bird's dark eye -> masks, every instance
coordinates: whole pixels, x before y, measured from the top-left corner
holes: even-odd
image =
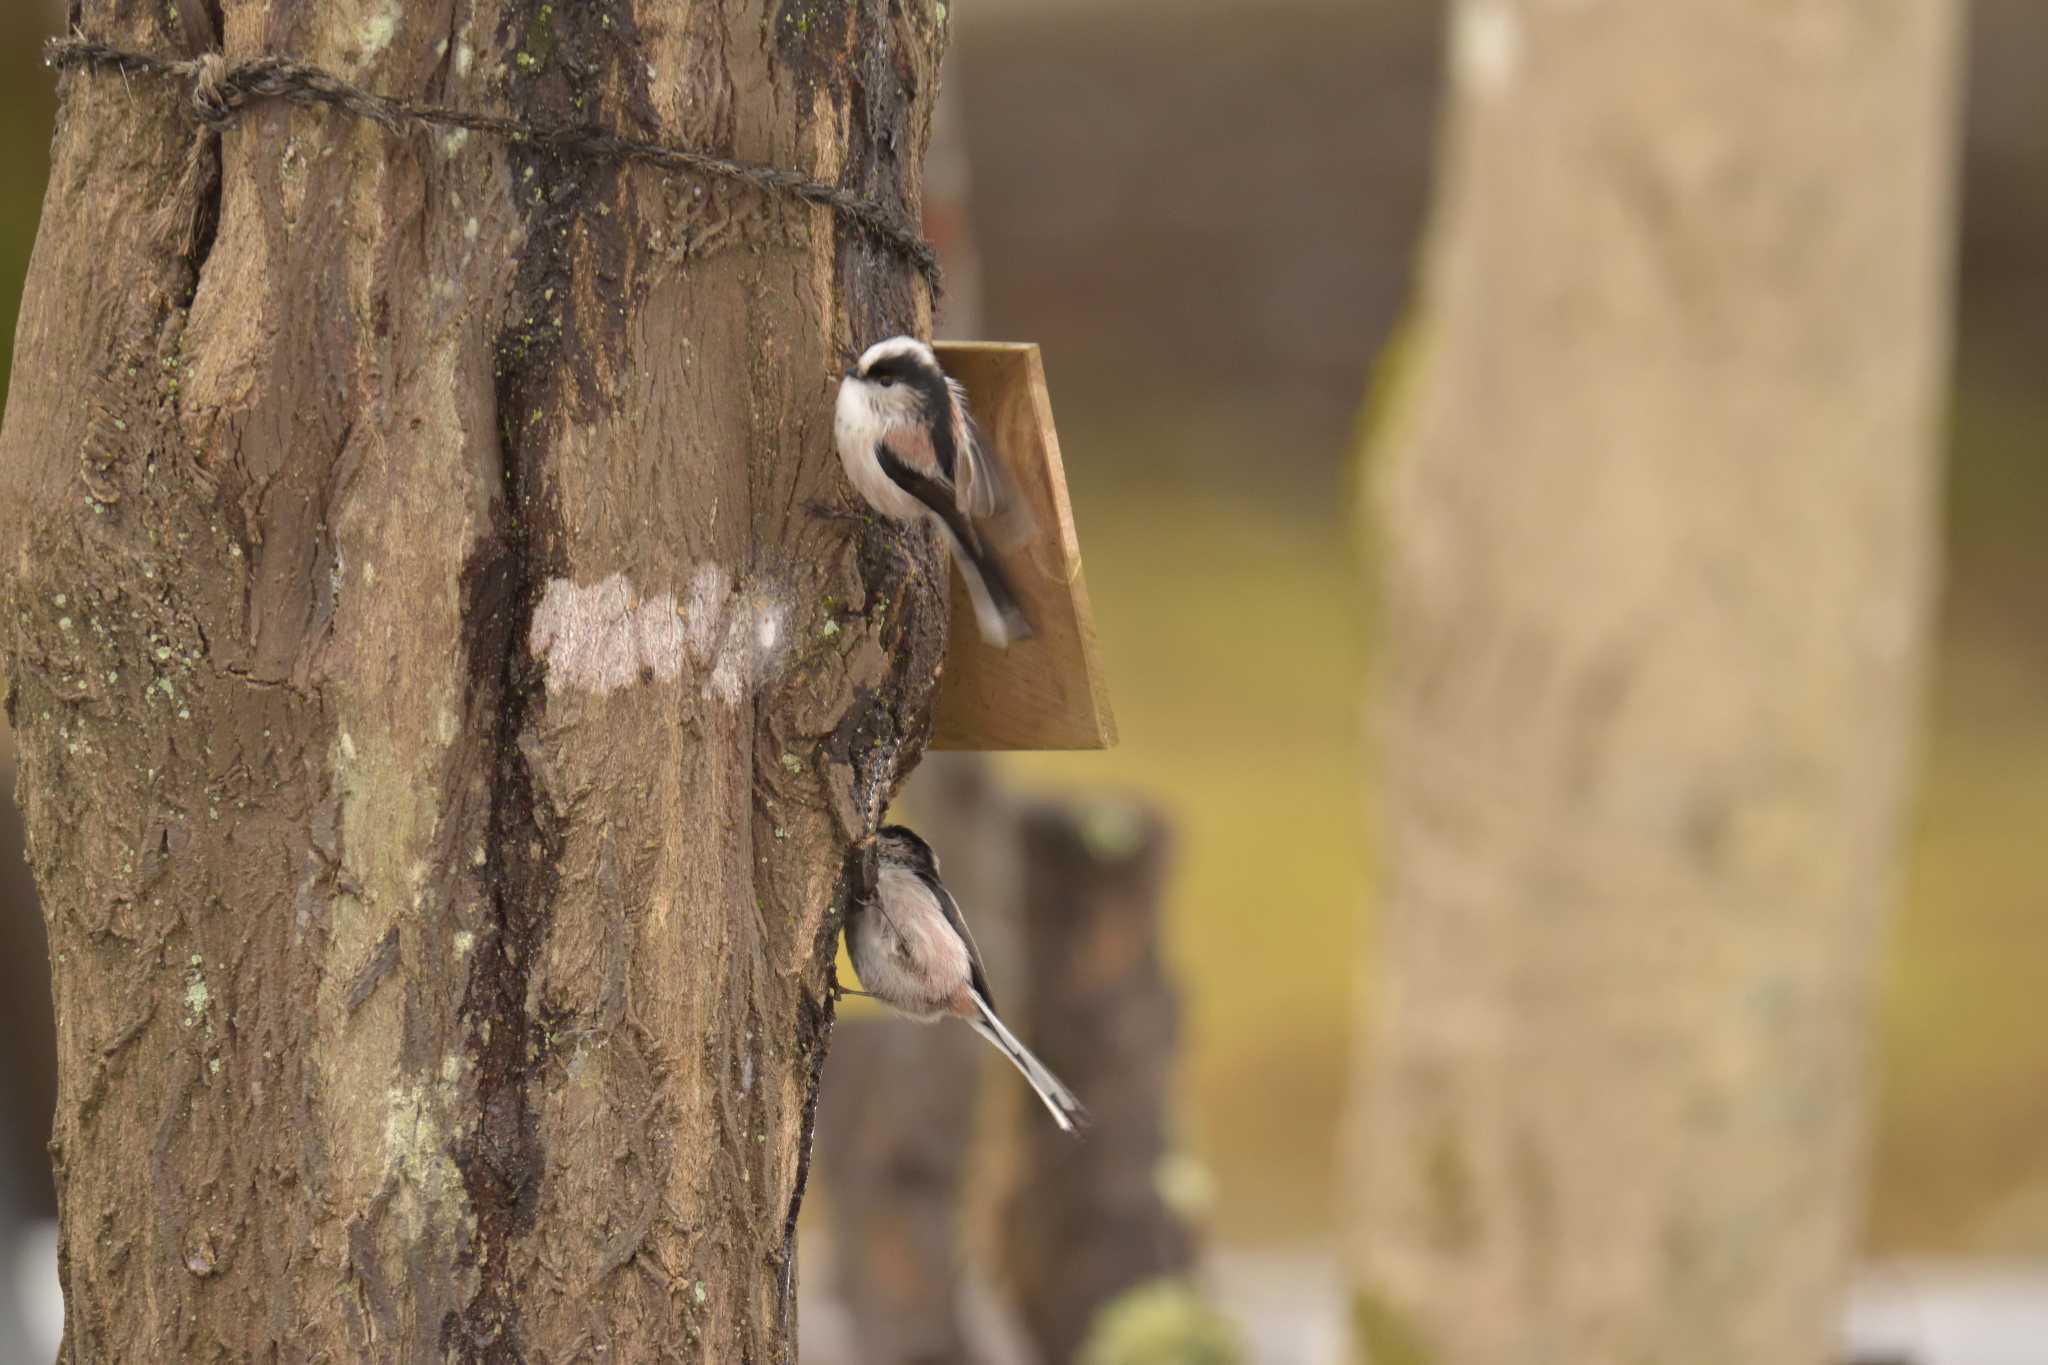
[[[894,386],[896,380],[894,376],[889,374],[883,374],[875,378],[874,382],[880,386],[885,388]]]

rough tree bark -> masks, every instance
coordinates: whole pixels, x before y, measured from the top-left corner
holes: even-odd
[[[198,154],[180,93],[163,82],[65,75],[50,191],[25,298],[0,456],[7,706],[19,733],[29,837],[52,940],[61,1073],[56,1128],[69,1360],[785,1359],[793,1349],[793,1249],[839,912],[872,863],[848,854],[922,744],[944,629],[941,565],[926,545],[907,560],[811,505],[847,499],[830,445],[830,400],[841,347],[916,326],[927,307],[908,267],[818,209],[721,184],[543,154],[477,137],[395,134],[336,113],[258,104]],[[226,56],[289,53],[377,91],[561,122],[594,120],[836,180],[914,210],[944,27],[943,4],[493,0],[227,1]],[[90,37],[182,56],[178,25],[158,0],[87,0],[73,10]]]
[[[1374,1362],[1820,1362],[1860,1209],[1872,976],[1893,888],[1936,565],[1937,422],[1946,364],[1958,4],[1951,0],[1594,7],[1463,0],[1454,13],[1452,111],[1414,362],[1382,435],[1378,517],[1386,548],[1377,731],[1383,774],[1380,917],[1358,1107],[1357,1324]]]

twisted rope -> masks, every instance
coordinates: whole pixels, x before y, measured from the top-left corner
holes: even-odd
[[[922,273],[936,300],[942,284],[937,252],[918,230],[888,206],[844,188],[781,168],[722,157],[684,147],[625,137],[598,125],[537,125],[515,118],[390,97],[363,90],[318,67],[279,57],[263,57],[231,65],[218,51],[185,60],[120,49],[75,34],[48,42],[44,59],[51,68],[80,68],[187,82],[194,117],[216,133],[232,125],[250,104],[267,99],[338,109],[396,132],[419,128],[461,129],[574,157],[640,163],[740,182],[767,194],[786,194],[829,209],[878,243],[896,253]]]

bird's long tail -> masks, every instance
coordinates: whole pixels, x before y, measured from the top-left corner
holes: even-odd
[[[1043,1102],[1062,1131],[1075,1134],[1089,1122],[1087,1112],[1073,1093],[1008,1030],[985,1000],[976,992],[974,998],[980,1017],[967,1019],[971,1027],[989,1041],[1013,1063]]]
[[[978,627],[985,643],[1001,648],[1033,636],[1034,628],[996,558],[979,537],[967,541],[947,527],[948,540],[974,608]]]

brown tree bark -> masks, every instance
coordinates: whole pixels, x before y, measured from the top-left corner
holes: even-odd
[[[1355,1131],[1357,1323],[1373,1362],[1797,1362],[1824,1360],[1860,1215],[1873,975],[1893,890],[1936,570],[1937,425],[1947,357],[1958,4],[1949,0],[1579,7],[1466,0],[1455,8],[1451,119],[1412,371],[1384,418],[1377,512],[1385,546],[1377,740],[1383,772],[1380,915]]]
[[[839,348],[916,326],[926,306],[910,269],[819,209],[727,184],[559,157],[478,137],[393,133],[336,113],[260,103],[197,155],[182,93],[163,82],[69,73],[0,450],[7,704],[20,738],[29,839],[52,940],[60,1063],[56,1140],[70,1360],[784,1360],[794,1348],[792,1234],[831,1006],[826,989],[839,913],[869,866],[847,856],[923,743],[947,605],[848,522],[811,515],[814,501],[847,499],[831,448],[830,404]],[[589,121],[791,168],[914,208],[944,26],[943,5],[476,0],[318,5],[227,0],[226,57],[287,53],[376,91],[555,122]],[[87,35],[181,55],[179,21],[153,0],[89,0],[74,8]]]

